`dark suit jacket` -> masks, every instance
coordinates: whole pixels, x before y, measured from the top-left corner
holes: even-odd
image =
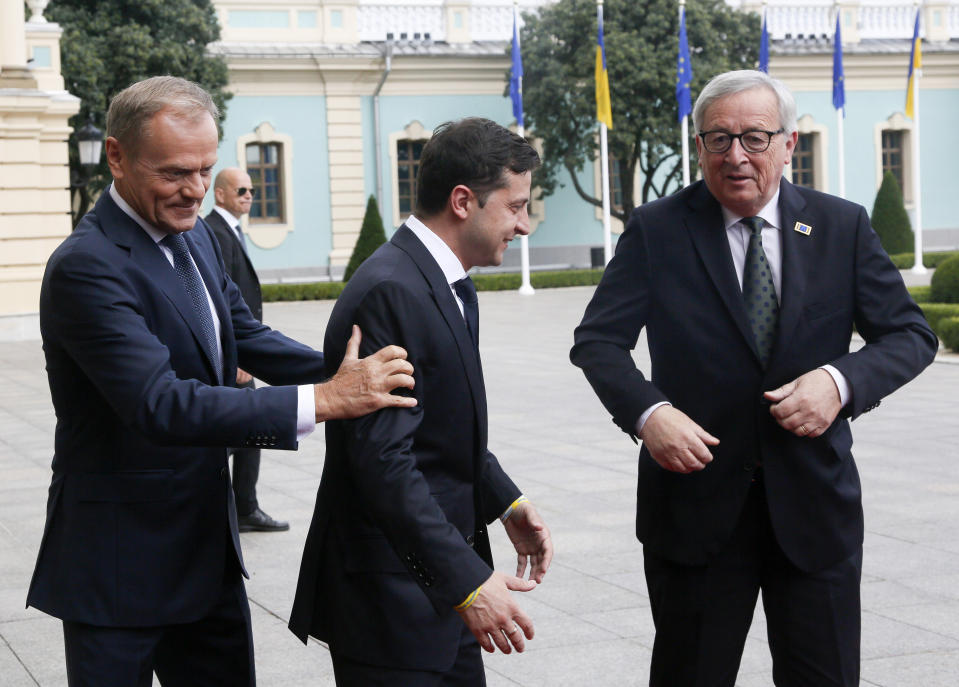
[[[260,283],[256,272],[249,258],[240,241],[232,229],[217,211],[213,210],[204,219],[212,230],[219,244],[223,261],[227,274],[238,287],[243,298],[255,319],[262,320],[262,300]]]
[[[217,386],[213,364],[200,342],[199,326],[189,297],[172,267],[153,240],[104,193],[94,208],[49,259],[41,288],[40,323],[49,381],[57,421],[46,525],[26,604],[62,619],[104,626],[151,626],[190,622],[204,616],[221,590],[225,566],[241,559],[225,446],[296,447],[296,388],[290,385],[251,390]],[[252,317],[233,282],[225,274],[216,241],[201,219],[184,237],[215,305],[221,328],[224,379],[234,380],[237,364],[277,386],[323,379],[323,355],[265,327]]]
[[[361,326],[365,355],[391,342],[405,348],[414,367],[416,408],[386,409],[354,421],[327,422],[327,454],[312,525],[308,536],[289,628],[304,641],[309,633],[330,643],[332,650],[367,664],[441,671],[453,665],[463,624],[453,608],[493,572],[486,528],[520,493],[487,449],[487,411],[481,366],[461,314],[439,266],[414,234],[404,226],[354,273],[334,308],[326,333],[325,348],[330,368],[339,364],[352,323]]]
[[[851,455],[852,437],[847,420],[875,407],[882,398],[918,374],[933,358],[938,342],[879,243],[862,206],[781,181],[780,197],[782,224],[782,286],[779,332],[767,370],[761,367],[730,252],[719,204],[700,181],[674,195],[636,208],[577,331],[570,359],[582,369],[616,424],[632,436],[638,417],[655,402],[668,401],[722,441],[712,449],[714,460],[703,471],[685,476],[659,468],[644,446],[639,459],[637,536],[650,550],[678,562],[702,564],[726,542],[737,520],[757,464],[761,461],[773,528],[780,546],[796,566],[812,572],[849,556],[864,538],[859,476]],[[818,439],[800,438],[781,428],[773,419],[762,394],[828,362],[848,379],[853,397],[839,418]],[[637,370],[629,353],[645,326],[653,370],[649,380]],[[861,350],[849,352],[853,327],[868,342]],[[813,227],[808,237],[793,230],[797,220]]]

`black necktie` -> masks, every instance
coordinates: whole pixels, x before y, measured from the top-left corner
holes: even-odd
[[[218,381],[221,375],[219,369],[216,340],[216,332],[205,290],[198,271],[194,265],[183,235],[179,233],[170,233],[160,242],[172,251],[174,262],[174,268],[193,304],[195,313],[199,321],[202,334],[202,342],[217,373]]]
[[[762,229],[765,221],[759,217],[749,217],[741,219],[751,232],[745,259],[743,282],[743,294],[747,315],[756,340],[758,350],[763,367],[767,365],[775,339],[779,310],[772,276],[762,244]]]
[[[456,293],[463,302],[464,308],[464,317],[472,340],[474,345],[478,351],[478,332],[479,328],[477,292],[473,283],[469,276],[453,283]]]

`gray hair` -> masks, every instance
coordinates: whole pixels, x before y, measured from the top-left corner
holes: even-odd
[[[106,124],[106,135],[114,138],[134,155],[143,139],[150,135],[149,122],[158,112],[170,108],[178,115],[188,119],[196,118],[206,111],[216,123],[221,113],[210,95],[198,84],[178,77],[168,76],[157,76],[134,83],[113,97],[108,110]]]
[[[787,135],[798,130],[797,119],[797,109],[794,97],[782,82],[761,71],[753,70],[738,70],[720,74],[711,79],[704,87],[696,100],[692,113],[695,130],[701,132],[706,109],[716,101],[741,92],[758,88],[766,88],[773,92],[777,99],[780,124]]]

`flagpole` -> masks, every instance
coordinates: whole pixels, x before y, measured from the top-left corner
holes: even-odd
[[[533,295],[535,291],[531,284],[530,273],[529,243],[527,235],[521,235],[520,239],[521,259],[521,285],[517,292],[523,295]],[[514,34],[518,51],[520,43],[518,23],[518,0],[514,0],[513,7]],[[521,137],[525,137],[525,125],[521,122],[517,122],[517,134]],[[521,74],[518,79],[519,83],[519,92],[522,96],[522,78]]]
[[[683,165],[683,187],[689,186],[690,182],[689,154],[688,125],[688,115],[683,115],[681,122],[681,138]],[[685,6],[685,0],[679,0],[679,19],[682,20]]]
[[[921,63],[921,47],[914,45],[921,42],[918,31],[919,8],[917,4],[916,24],[917,28],[913,49],[920,50],[919,64],[914,67],[914,76],[912,80],[914,119],[914,126],[912,134],[913,182],[913,197],[915,205],[914,250],[914,266],[910,271],[914,274],[926,274],[927,270],[923,263],[922,218],[922,207],[920,173],[920,119],[919,82],[922,76]]]
[[[602,205],[604,240],[604,265],[608,264],[612,257],[611,225],[610,210],[610,188],[607,131],[606,123],[600,122],[601,181],[602,185]],[[602,23],[603,9],[603,0],[597,0],[597,10],[598,22]]]
[[[842,90],[842,105],[836,108],[837,118],[838,173],[839,177],[838,191],[841,198],[846,198],[845,179],[844,130],[845,102],[844,85],[844,68],[840,74]],[[841,10],[837,1],[836,8],[836,24],[834,52],[834,72],[836,68],[836,54],[841,64],[842,54],[842,44],[840,24]],[[835,82],[838,75],[834,74],[834,92],[836,87]]]

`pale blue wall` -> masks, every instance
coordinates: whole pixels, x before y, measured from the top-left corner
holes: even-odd
[[[248,241],[251,260],[258,269],[309,267],[328,264],[332,247],[329,161],[326,128],[327,119],[325,98],[321,96],[298,96],[252,97],[237,96],[229,101],[216,171],[225,167],[238,165],[236,154],[236,141],[239,136],[251,133],[263,122],[269,122],[277,133],[291,136],[293,140],[294,231],[288,234],[284,242],[275,249],[265,250]],[[212,190],[206,198],[205,213],[213,205]]]

